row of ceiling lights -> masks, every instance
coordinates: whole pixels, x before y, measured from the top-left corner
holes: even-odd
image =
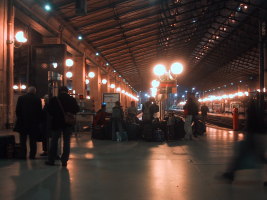
[[[74,61],[71,59],[66,59],[66,62],[65,63],[67,67],[72,67],[74,65]],[[66,77],[68,78],[72,78],[73,75],[72,72],[71,73],[70,71],[66,73]],[[88,75],[89,78],[93,78],[95,77],[95,73],[93,72],[89,72]],[[105,80],[104,78],[102,81],[102,84],[106,84],[107,82],[106,78]],[[134,90],[132,86],[126,82],[127,85],[136,92],[136,90]],[[88,79],[85,80],[87,85],[88,83],[89,85],[89,81]],[[121,78],[123,76],[119,75],[117,76]],[[116,73],[116,70],[112,71],[115,73]],[[125,79],[123,79],[124,81],[125,83]]]
[[[218,86],[217,88],[215,88],[203,91],[206,93],[207,92],[215,91],[216,89],[220,89],[228,87],[227,86],[227,84],[226,84],[222,86]],[[239,83],[242,83],[244,81],[241,80],[239,81],[237,81],[239,82],[237,83],[232,82],[228,85],[230,86],[233,86],[238,84]]]
[[[198,63],[201,58],[206,54],[207,54],[209,47],[211,47],[213,46],[212,43],[216,42],[214,41],[220,39],[220,34],[221,31],[226,32],[227,30],[228,29],[224,26],[222,26],[216,31],[220,33],[212,35],[209,37],[211,37],[206,43],[201,45],[199,48],[200,49],[195,57],[196,60],[193,62]],[[244,4],[241,3],[237,8],[236,10],[239,12],[243,11],[248,9],[248,6]],[[229,18],[228,21],[232,23],[235,23],[235,21],[236,20],[232,19],[235,15],[235,11],[234,13],[231,13]]]

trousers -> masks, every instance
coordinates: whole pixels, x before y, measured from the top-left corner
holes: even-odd
[[[62,133],[63,135],[63,152],[61,156],[61,161],[65,163],[69,160],[70,148],[70,139],[72,132],[72,127],[64,127],[64,128],[57,130],[52,130],[51,133],[52,134],[51,143],[48,154],[48,161],[53,162],[54,162],[57,156],[58,144],[58,140],[61,136]]]

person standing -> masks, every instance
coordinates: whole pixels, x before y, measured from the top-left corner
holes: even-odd
[[[97,111],[95,118],[93,120],[93,127],[104,127],[107,123],[106,119],[108,115],[108,113],[106,111],[106,104],[102,104],[101,107],[101,109]]]
[[[193,95],[192,94],[188,94],[188,98],[186,104],[184,105],[185,121],[184,128],[186,133],[185,138],[185,139],[190,140],[192,140],[193,133],[192,128],[192,123],[195,119],[196,120],[198,113],[198,106],[194,99],[195,99]]]
[[[209,111],[208,105],[207,107],[205,103],[201,106],[201,114],[203,122],[205,125],[207,118],[207,114]]]
[[[142,108],[143,115],[142,116],[142,120],[146,123],[151,123],[154,118],[154,116],[158,111],[159,113],[159,107],[156,103],[154,98],[152,97],[151,96],[147,102],[146,101]]]
[[[70,137],[72,133],[73,127],[73,125],[70,125],[65,122],[66,118],[65,117],[65,113],[70,113],[74,115],[79,111],[79,107],[76,101],[73,97],[68,94],[68,88],[64,86],[60,88],[59,89],[59,93],[58,97],[53,97],[49,102],[48,107],[47,109],[52,118],[51,125],[51,134],[52,136],[51,143],[48,154],[48,162],[47,160],[45,164],[50,165],[54,165],[55,160],[57,156],[58,140],[60,137],[62,133],[63,135],[63,154],[62,154],[60,159],[62,164],[62,166],[66,167],[69,159],[70,149]]]
[[[130,122],[134,122],[138,121],[136,119],[138,112],[138,111],[135,105],[135,101],[131,101],[131,105],[127,110],[127,117]]]
[[[111,117],[112,123],[112,140],[115,141],[116,141],[117,137],[116,134],[116,130],[119,130],[117,131],[122,132],[122,128],[123,116],[124,118],[123,114],[123,110],[122,109],[119,101],[117,101],[116,103],[115,101],[115,105],[112,109],[112,113]]]
[[[49,115],[47,110],[49,99],[49,97],[47,93],[43,98],[44,98],[44,104],[41,115],[41,121],[40,125],[42,134],[42,145],[43,153],[40,154],[40,156],[47,156],[48,154],[49,143],[49,139],[50,133],[49,135],[50,125],[50,120]]]
[[[16,112],[17,122],[19,125],[20,141],[22,148],[22,154],[21,154],[23,159],[26,159],[27,155],[27,136],[29,136],[30,144],[30,149],[29,158],[31,159],[35,159],[37,148],[36,138],[39,133],[40,129],[39,128],[42,109],[41,99],[36,96],[36,88],[32,86],[30,86],[27,91],[27,94],[24,95],[19,97],[17,103],[16,108]]]

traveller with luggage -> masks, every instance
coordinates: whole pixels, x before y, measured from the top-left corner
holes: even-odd
[[[98,110],[93,120],[92,135],[92,139],[107,139],[105,128],[107,127],[107,123],[108,123],[106,119],[108,117],[108,113],[106,111],[106,105],[107,104],[103,103],[100,110]]]

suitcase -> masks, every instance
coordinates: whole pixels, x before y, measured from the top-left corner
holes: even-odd
[[[163,142],[164,140],[164,133],[161,129],[157,129],[154,131],[153,140],[154,141],[159,142]]]
[[[172,140],[178,139],[176,138],[175,137],[175,126],[173,125],[170,126],[167,126],[167,131],[165,132],[165,136],[167,141]]]
[[[167,131],[167,120],[164,120],[160,121],[160,124],[159,129],[161,129],[166,135]]]
[[[184,121],[180,118],[176,118],[174,128],[174,138],[177,140],[181,139],[185,137],[186,133],[184,129]]]
[[[112,121],[110,120],[105,127],[104,130],[105,133],[104,134],[106,139],[111,140],[112,138]]]
[[[142,131],[143,139],[147,141],[152,141],[153,139],[153,127],[151,123],[147,123],[143,124],[143,129]]]
[[[3,135],[5,136],[0,136],[0,159],[12,158],[13,157],[15,141],[15,136],[13,135]]]
[[[126,130],[128,135],[128,139],[131,140],[137,140],[139,136],[139,132],[140,128],[138,124],[132,123],[128,123],[126,126]]]
[[[92,134],[91,139],[98,139],[102,140],[105,139],[105,131],[103,127],[94,127],[92,131]]]
[[[17,143],[14,145],[14,155],[13,155],[15,159],[21,159],[25,158],[25,155],[23,155],[23,150],[21,144]]]
[[[117,141],[119,142],[124,141],[128,141],[128,136],[126,131],[124,131],[118,132],[120,131],[116,132]]]
[[[201,120],[197,120],[196,122],[195,120],[195,123],[193,127],[193,134],[196,135],[204,135],[204,134],[206,131],[206,125]]]

